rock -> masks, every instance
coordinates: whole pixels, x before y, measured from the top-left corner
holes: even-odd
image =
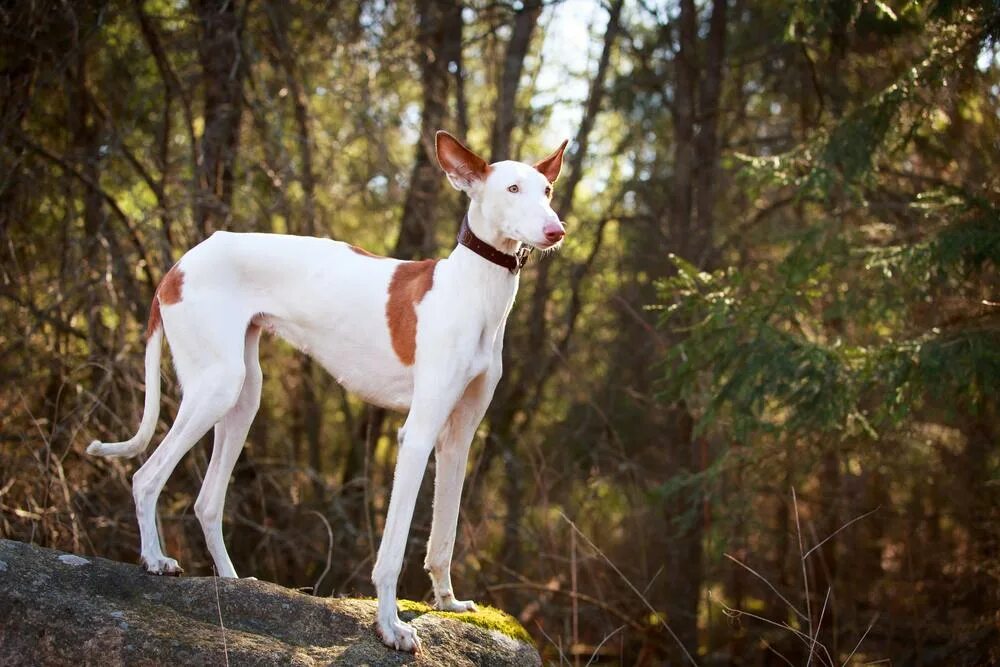
[[[73,554],[65,554],[58,557],[58,560],[63,563],[73,566],[87,565],[91,561]]]
[[[424,647],[420,655],[400,653],[384,647],[374,634],[375,600],[316,598],[259,580],[231,580],[208,577],[159,577],[147,574],[139,567],[96,558],[84,558],[17,542],[0,539],[0,559],[7,567],[0,570],[0,665],[74,664],[129,665],[183,664],[188,665],[326,665],[541,665],[539,654],[517,622],[501,612],[487,608],[476,613],[454,614],[432,611],[418,603],[401,603],[402,617],[417,628]]]

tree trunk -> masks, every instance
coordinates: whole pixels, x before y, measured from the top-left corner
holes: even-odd
[[[516,99],[525,58],[542,9],[541,0],[527,0],[515,13],[514,28],[507,47],[491,138],[491,161],[511,160],[510,142],[513,129],[515,125]]]
[[[726,44],[727,16],[727,0],[715,0],[706,41],[706,53],[705,66],[701,76],[698,113],[698,134],[696,140],[696,153],[700,159],[696,172],[697,185],[696,210],[697,217],[691,232],[692,253],[688,258],[706,269],[712,258],[712,244],[714,225],[714,209],[716,202],[716,186],[719,176],[718,170],[719,154],[718,126]]]
[[[74,78],[71,83],[72,101],[68,106],[70,113],[68,120],[73,139],[73,148],[78,170],[90,184],[95,184],[99,182],[98,153],[101,142],[100,132],[90,111],[90,100],[86,87],[87,50],[84,44],[77,42],[75,67],[69,69],[66,73]],[[83,197],[83,238],[79,249],[81,253],[81,264],[87,268],[87,274],[101,273],[101,263],[100,240],[103,234],[103,200],[100,193],[91,185],[85,185]],[[98,359],[106,354],[107,346],[99,312],[101,296],[97,290],[88,290],[86,300],[86,321],[92,358],[97,362],[89,370],[94,387],[104,372],[99,366],[104,362]]]
[[[727,0],[715,0],[704,45],[704,67],[701,66],[698,11],[693,0],[680,0],[679,45],[675,66],[675,87],[673,104],[674,144],[671,214],[668,220],[667,238],[672,251],[700,265],[711,255],[713,210],[719,147],[717,128],[726,32]],[[683,645],[691,651],[699,646],[698,613],[703,575],[703,553],[704,525],[701,509],[704,491],[702,481],[691,481],[684,494],[695,505],[666,508],[666,520],[679,526],[668,562],[674,559],[676,576],[668,587],[669,598],[677,609],[673,627]],[[710,461],[702,459],[700,442],[693,438],[693,416],[682,402],[675,407],[667,438],[668,469],[672,475],[698,476]]]
[[[198,0],[194,3],[203,35],[198,45],[204,92],[204,129],[200,142],[197,174],[198,178],[195,211],[196,234],[203,240],[214,231],[230,227],[235,168],[243,106],[242,88],[247,68],[242,55],[242,16],[237,14],[237,0]]]
[[[680,0],[681,9],[679,21],[679,47],[675,65],[675,85],[672,118],[673,122],[674,156],[672,190],[671,214],[667,221],[667,236],[675,252],[685,258],[691,258],[688,242],[690,236],[693,213],[693,197],[695,162],[695,116],[696,112],[698,64],[697,47],[698,17],[696,8],[693,0]]]
[[[404,206],[400,232],[394,252],[395,257],[406,259],[432,256],[438,248],[435,235],[437,206],[442,178],[434,151],[436,130],[441,129],[446,118],[450,75],[447,54],[454,54],[461,43],[461,31],[455,31],[456,18],[461,25],[461,6],[452,0],[437,2],[430,0],[421,0],[416,4],[419,23],[417,44],[423,90],[423,106],[420,136],[416,149],[416,157]]]

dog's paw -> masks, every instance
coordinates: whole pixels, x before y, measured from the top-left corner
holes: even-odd
[[[183,572],[183,570],[175,559],[161,556],[152,558],[143,558],[143,566],[146,571],[151,574],[169,576],[180,576]]]
[[[375,627],[376,634],[385,645],[396,650],[415,653],[419,653],[421,649],[421,644],[416,632],[412,626],[397,619],[386,622],[377,621]]]
[[[436,609],[441,611],[461,613],[464,612],[476,612],[478,610],[474,602],[470,600],[458,600],[451,596],[435,604]]]

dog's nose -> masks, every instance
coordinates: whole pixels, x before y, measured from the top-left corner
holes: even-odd
[[[547,241],[554,244],[562,239],[565,235],[565,231],[561,223],[557,222],[549,223],[544,227],[543,232]]]

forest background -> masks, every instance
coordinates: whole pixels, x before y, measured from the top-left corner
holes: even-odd
[[[434,130],[449,129],[489,159],[540,159],[565,138],[572,139],[553,203],[570,231],[563,250],[530,263],[507,331],[504,378],[472,448],[455,560],[456,591],[516,614],[551,663],[656,664],[989,664],[1000,660],[1000,261],[1000,13],[991,1],[646,0],[309,1],[245,0],[22,1],[0,7],[0,536],[133,562],[139,545],[128,481],[140,461],[97,460],[82,453],[90,439],[118,440],[134,433],[143,406],[143,331],[154,286],[182,252],[218,229],[326,235],[405,259],[448,254],[466,202],[447,186],[430,150]],[[369,574],[386,506],[401,416],[365,407],[307,358],[273,338],[263,344],[264,400],[228,495],[224,530],[238,572],[324,595],[372,595]],[[213,573],[192,507],[212,444],[207,439],[183,461],[160,499],[160,524],[167,551],[193,575]],[[416,514],[401,583],[402,596],[428,600],[431,588],[421,566],[429,526],[432,459]],[[167,364],[160,435],[176,409],[178,389]]]

